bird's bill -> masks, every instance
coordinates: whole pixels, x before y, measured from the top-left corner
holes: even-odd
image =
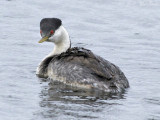
[[[38,43],[41,43],[48,40],[49,37],[47,36],[43,37]]]

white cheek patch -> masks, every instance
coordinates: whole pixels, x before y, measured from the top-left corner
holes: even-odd
[[[54,36],[53,34],[50,38],[49,36],[49,41],[53,41],[54,37]]]
[[[61,36],[62,32],[62,27],[59,27],[55,32],[49,39],[51,42],[58,43],[60,42],[61,38],[62,34]]]

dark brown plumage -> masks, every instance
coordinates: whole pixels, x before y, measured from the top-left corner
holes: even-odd
[[[129,87],[129,84],[127,79],[123,73],[117,66],[102,58],[101,57],[94,54],[89,50],[83,48],[73,47],[75,48],[70,48],[65,52],[61,53],[61,54],[48,57],[41,63],[39,67],[40,69],[38,76],[51,78],[53,80],[57,80],[66,84],[71,85],[78,88],[95,89],[104,90],[104,91],[113,93],[122,92],[125,88]]]

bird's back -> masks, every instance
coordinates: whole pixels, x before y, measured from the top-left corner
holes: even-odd
[[[106,60],[94,54],[89,50],[82,48],[74,47],[76,48],[71,48],[67,50],[67,52],[47,58],[42,62],[44,62],[41,67],[42,72],[40,73],[45,73],[44,77],[48,77],[53,80],[57,80],[66,84],[71,85],[75,87],[82,88],[91,89],[93,88],[106,91],[106,92],[110,92],[115,93],[120,92],[126,88],[130,86],[127,79],[123,73],[118,67]]]

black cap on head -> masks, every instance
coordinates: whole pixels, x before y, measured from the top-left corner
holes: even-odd
[[[61,26],[62,22],[60,19],[56,18],[45,18],[41,20],[40,24],[40,28],[43,32],[47,33],[51,31],[51,30],[55,31],[56,30]]]

